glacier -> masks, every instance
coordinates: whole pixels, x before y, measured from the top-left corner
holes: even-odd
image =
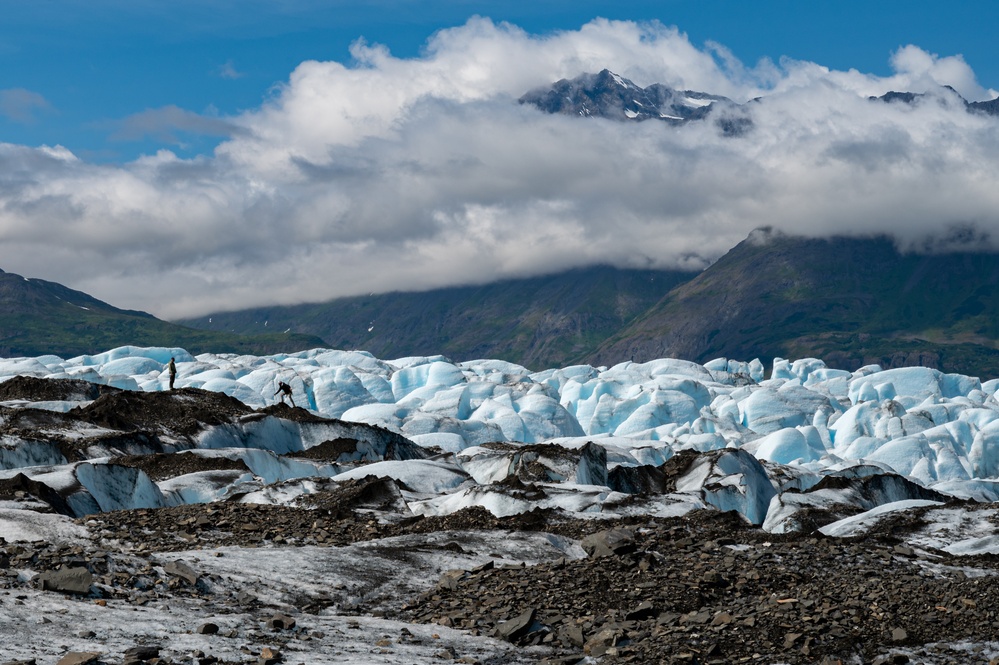
[[[547,505],[581,513],[623,513],[627,488],[684,451],[699,454],[665,495],[643,508],[654,514],[675,514],[706,505],[739,512],[748,521],[775,532],[799,528],[799,511],[845,502],[862,511],[890,502],[931,501],[944,497],[994,501],[999,495],[999,380],[987,381],[922,367],[888,369],[869,364],[852,372],[829,368],[820,359],[774,359],[768,377],[762,362],[719,358],[703,364],[665,358],[643,363],[625,362],[608,368],[580,365],[534,372],[512,362],[486,359],[455,363],[441,355],[383,360],[362,351],[318,349],[276,355],[191,354],[180,348],[127,347],[66,359],[55,356],[0,359],[0,383],[19,375],[48,379],[79,379],[133,391],[168,391],[167,362],[177,359],[177,386],[223,393],[257,410],[275,405],[278,382],[291,384],[298,405],[318,417],[346,421],[338,424],[306,423],[258,414],[200,432],[192,453],[222,455],[244,463],[246,473],[191,474],[156,484],[134,469],[112,471],[94,462],[70,464],[45,438],[0,441],[0,477],[22,473],[61,489],[82,488],[68,499],[77,511],[161,506],[218,499],[234,490],[266,502],[264,487],[272,483],[299,484],[281,492],[308,493],[307,479],[380,475],[410,487],[409,508],[416,514],[444,514],[477,504],[500,516]],[[350,422],[379,427],[408,439],[438,461],[383,461],[378,452],[330,466],[287,457],[344,433]],[[543,495],[530,502],[494,485],[540,464],[544,477],[531,477]],[[829,490],[834,478],[861,484],[868,476],[893,474],[905,480],[871,494],[869,487]],[[16,399],[0,405],[65,413],[87,400],[30,402]],[[92,448],[92,456],[111,455],[114,451]],[[935,493],[922,496],[916,487]]]

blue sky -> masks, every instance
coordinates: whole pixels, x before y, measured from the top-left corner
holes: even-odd
[[[999,119],[970,111],[945,85],[972,101],[992,99],[999,84],[993,44],[997,12],[993,2],[932,3],[894,0],[821,2],[686,0],[651,2],[406,2],[147,0],[0,1],[0,270],[57,281],[114,304],[168,318],[393,290],[417,290],[537,275],[600,263],[624,267],[703,268],[762,225],[801,235],[887,233],[903,248],[952,247],[972,237],[978,249],[999,247]],[[655,83],[727,96],[738,104],[753,130],[735,139],[710,120],[677,128],[658,122],[633,123],[545,114],[516,100],[528,90],[606,68],[643,86]],[[927,93],[914,105],[871,102],[891,89]]]
[[[180,112],[202,116],[228,116],[260,105],[274,85],[283,82],[300,62],[311,59],[350,62],[349,45],[359,38],[385,45],[398,57],[416,57],[434,31],[463,24],[474,14],[510,22],[534,34],[576,29],[596,17],[638,21],[657,21],[680,28],[696,46],[712,40],[723,44],[748,66],[762,58],[808,60],[836,69],[888,74],[890,53],[909,43],[943,56],[962,54],[985,88],[999,88],[999,67],[993,39],[999,24],[999,8],[990,0],[947,3],[912,0],[769,1],[715,0],[606,1],[454,2],[304,0],[180,1],[116,0],[2,0],[4,19],[0,24],[1,89],[22,91],[0,106],[0,141],[30,145],[63,145],[80,156],[99,162],[127,160],[165,145],[185,156],[212,150],[224,130]],[[136,116],[155,109],[171,109],[156,117]]]

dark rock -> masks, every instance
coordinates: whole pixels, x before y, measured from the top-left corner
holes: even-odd
[[[535,619],[536,610],[532,608],[525,611],[512,619],[500,623],[496,628],[496,636],[507,641],[513,641],[522,637],[528,633]]]
[[[585,640],[584,634],[582,628],[576,624],[570,624],[572,625],[565,626],[559,631],[559,635],[563,642],[566,642],[570,645],[577,647],[583,647]]]
[[[276,614],[266,620],[265,625],[272,630],[290,630],[295,628],[296,624],[296,620],[292,617],[282,614]]]
[[[26,376],[16,376],[0,383],[0,401],[25,400],[34,402],[43,401],[93,401],[102,395],[120,391],[120,389],[80,379],[63,379],[41,378]]]
[[[635,530],[627,527],[616,527],[589,535],[582,539],[580,544],[584,551],[592,558],[611,556],[618,556],[636,551],[637,547],[635,543]]]
[[[103,654],[99,652],[69,652],[57,661],[56,665],[84,665],[97,662]]]
[[[43,572],[38,575],[37,579],[40,589],[83,595],[89,593],[94,577],[88,569],[80,567],[73,567]]]
[[[654,608],[653,604],[649,601],[644,601],[625,615],[626,620],[631,621],[639,621],[653,618],[659,614]]]
[[[459,581],[468,575],[468,572],[461,570],[450,570],[443,573],[438,583],[438,587],[454,590],[458,588]]]
[[[180,560],[175,560],[164,563],[164,571],[168,574],[182,579],[192,585],[196,584],[199,578],[198,574],[192,567]]]
[[[905,665],[911,661],[908,656],[904,654],[889,654],[887,655],[881,655],[874,659],[873,665]]]
[[[14,477],[0,480],[0,499],[7,499],[22,498],[29,495],[49,505],[52,511],[62,515],[75,516],[73,511],[65,499],[54,489],[42,482],[30,479],[22,473],[18,473]],[[0,386],[6,385],[7,382],[0,384]]]
[[[127,649],[124,653],[122,665],[139,665],[158,657],[160,652],[159,647],[153,646],[138,646]]]

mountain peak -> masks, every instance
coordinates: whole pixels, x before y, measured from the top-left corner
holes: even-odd
[[[754,229],[743,242],[753,245],[760,246],[766,245],[778,238],[784,236],[783,232],[771,226],[765,226]]]
[[[608,69],[603,69],[598,74],[596,78],[597,85],[615,85],[626,88],[642,89],[630,80],[624,78]]]
[[[657,83],[644,88],[608,69],[604,69],[596,74],[586,73],[571,79],[561,79],[550,86],[529,91],[518,100],[522,104],[530,104],[547,113],[585,117],[599,117],[622,121],[640,121],[652,119],[676,125],[707,118],[717,105],[736,109],[735,104],[727,98],[698,91],[674,89],[666,85]],[[733,123],[731,118],[718,119],[725,133],[739,133],[728,130],[738,125],[740,130],[745,129],[744,123]]]

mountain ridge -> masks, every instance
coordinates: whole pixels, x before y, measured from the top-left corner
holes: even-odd
[[[698,274],[692,271],[638,270],[598,266],[534,278],[510,279],[479,286],[450,287],[417,293],[394,293],[343,298],[321,303],[251,309],[180,320],[182,324],[204,329],[255,332],[271,326],[321,337],[337,348],[360,348],[382,357],[443,354],[461,360],[495,358],[538,368],[562,366],[585,356],[607,337],[666,295],[672,288]]]
[[[380,357],[445,355],[456,360],[492,358],[539,369],[577,364],[605,365],[670,357],[702,362],[723,356],[737,360],[820,357],[831,367],[850,370],[874,363],[886,368],[916,365],[979,376],[999,376],[999,254],[993,252],[901,253],[887,236],[803,238],[760,229],[702,272],[625,270],[602,266],[538,277],[414,293],[393,293],[337,299],[329,302],[215,313],[170,324],[143,312],[124,311],[61,285],[0,272],[0,355],[80,355],[125,345],[182,346],[196,352],[284,352],[320,347],[366,350]],[[291,332],[267,334],[268,327]]]
[[[598,364],[628,358],[682,357],[699,363],[717,357],[821,357],[831,366],[847,370],[873,363],[887,367],[922,365],[953,371],[999,376],[999,303],[994,288],[999,282],[999,254],[988,252],[953,252],[942,254],[902,254],[888,236],[805,238],[758,230],[695,278],[676,289],[628,327],[622,329],[595,351],[593,361]]]
[[[584,73],[572,79],[561,79],[548,86],[543,86],[530,90],[517,100],[520,104],[533,106],[544,113],[608,119],[623,122],[638,122],[654,119],[676,126],[713,119],[723,135],[732,137],[744,135],[752,129],[753,122],[749,112],[751,104],[766,102],[766,96],[754,98],[745,103],[738,103],[728,97],[700,91],[675,89],[659,82],[643,87],[605,68],[597,73]],[[999,115],[999,98],[985,101],[969,101],[948,84],[924,92],[890,91],[880,96],[869,96],[868,101],[895,104],[917,105],[928,99],[936,99],[950,95],[956,97],[968,112],[994,116]]]
[[[279,325],[344,342],[344,348],[374,349],[379,358],[441,353],[457,359],[498,358],[538,369],[575,364],[610,365],[629,360],[639,362],[670,356],[703,363],[714,358],[753,359],[820,357],[833,367],[847,370],[874,363],[886,368],[919,365],[975,375],[999,376],[999,298],[994,287],[999,283],[999,254],[990,252],[901,253],[887,236],[817,238],[796,237],[760,228],[702,272],[680,275],[668,291],[636,297],[617,328],[597,327],[582,313],[603,308],[613,298],[576,303],[559,294],[548,299],[528,294],[563,293],[566,282],[586,280],[577,297],[596,292],[596,282],[614,273],[578,271],[519,283],[515,280],[486,286],[344,299],[293,308],[265,308],[205,316],[220,326],[238,323],[237,331],[258,330],[264,313]],[[303,320],[334,322],[357,329],[367,319],[358,313],[380,313],[370,324],[381,333],[375,341],[300,325]],[[485,329],[478,320],[487,313],[492,323]],[[635,303],[647,303],[647,308],[636,312]],[[498,343],[484,342],[492,332]],[[185,320],[186,325],[198,326],[199,320]],[[465,304],[480,299],[477,309]]]

